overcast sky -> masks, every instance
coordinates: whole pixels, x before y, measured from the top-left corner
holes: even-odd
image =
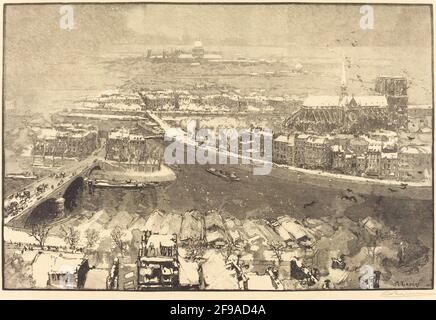
[[[284,50],[263,49],[253,50],[249,47],[244,51],[252,53],[284,51],[291,55],[315,58],[319,55],[335,51],[330,47],[341,47],[338,52],[354,50],[355,58],[374,58],[368,52],[378,51],[378,59],[384,59],[383,53],[391,59],[400,59],[400,56],[392,56],[392,52],[399,52],[403,59],[399,66],[419,71],[426,83],[431,80],[431,22],[430,6],[374,6],[375,21],[373,30],[361,30],[359,26],[361,6],[351,5],[164,5],[149,4],[86,5],[74,5],[74,30],[64,30],[60,28],[60,5],[7,5],[5,13],[5,95],[9,99],[23,99],[33,106],[38,100],[42,106],[50,98],[67,96],[60,90],[71,90],[75,85],[78,89],[89,88],[111,79],[95,63],[102,57],[116,57],[121,53],[145,54],[146,48],[154,48],[182,46],[192,46],[194,40],[201,39],[207,49],[221,50],[220,46],[271,46],[284,48]],[[358,41],[358,47],[351,48],[352,41]],[[407,50],[392,48],[408,46]]]
[[[163,44],[170,42],[182,44],[187,40],[199,38],[208,44],[220,45],[229,40],[242,39],[244,44],[257,46],[268,45],[280,46],[297,45],[334,45],[337,38],[343,42],[339,45],[351,45],[345,40],[351,36],[363,45],[379,46],[388,45],[429,46],[431,39],[431,31],[430,8],[425,6],[374,6],[375,14],[374,30],[363,30],[359,29],[360,6],[350,5],[152,5],[131,4],[125,5],[74,5],[75,29],[71,31],[66,31],[59,28],[59,5],[34,5],[6,6],[6,49],[37,52],[42,47],[44,52],[48,46],[60,50],[68,48],[91,50],[121,42],[136,42],[159,41]]]

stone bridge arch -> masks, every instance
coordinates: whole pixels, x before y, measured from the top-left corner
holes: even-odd
[[[68,186],[65,190],[62,195],[62,197],[64,200],[64,207],[65,213],[71,212],[77,205],[80,197],[83,190],[84,184],[84,178],[81,176],[77,176],[75,179],[70,182]]]
[[[55,197],[50,197],[44,201],[39,204],[34,208],[31,211],[28,215],[25,221],[24,220],[25,227],[29,227],[33,225],[39,224],[44,222],[49,223],[63,215],[64,211],[64,206],[63,199],[53,198]]]
[[[92,171],[98,170],[102,170],[103,168],[103,163],[99,161],[99,162],[92,163],[94,164],[88,168],[90,169],[88,169],[83,175],[84,177],[88,177],[94,172]]]
[[[13,225],[29,226],[40,223],[45,222],[49,223],[64,216],[69,213],[77,206],[83,191],[85,178],[95,170],[102,169],[102,163],[99,161],[94,163],[88,168],[84,170],[74,177],[69,177],[72,179],[66,182],[60,189],[55,190],[50,194],[36,206],[28,209],[25,213],[16,219],[14,219]]]

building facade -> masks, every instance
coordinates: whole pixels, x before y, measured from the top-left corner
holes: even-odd
[[[162,289],[164,288],[173,289],[179,287],[179,266],[177,250],[177,235],[167,235],[153,234],[149,231],[146,231],[142,237],[141,242],[141,246],[139,250],[136,264],[137,266],[137,278],[136,285],[138,290]]]
[[[414,133],[418,132],[422,132],[427,129],[431,129],[432,125],[433,109],[431,105],[408,105],[408,120],[407,125],[408,131]]]
[[[432,151],[430,146],[415,146],[411,145],[400,148],[398,155],[398,171],[399,179],[403,181],[418,181],[431,179],[432,175]]]
[[[107,138],[105,159],[108,160],[117,162],[125,167],[138,171],[152,171],[159,170],[163,162],[163,145],[160,143],[161,137],[150,132],[147,132],[141,128],[136,127],[131,129],[123,128],[114,129],[109,133]]]
[[[404,142],[400,143],[396,134],[389,131],[375,131],[362,136],[345,135],[325,136],[320,136],[304,134],[286,135],[281,135],[274,139],[273,146],[273,162],[311,169],[321,169],[351,175],[403,181],[422,181],[431,177],[432,167],[432,159],[431,146],[427,144],[405,146]]]
[[[376,78],[375,88],[375,92],[381,95],[386,97],[388,105],[388,124],[391,128],[400,129],[407,129],[408,111],[408,96],[407,91],[408,83],[406,77],[392,77],[380,76]]]
[[[33,137],[33,156],[71,158],[82,158],[88,156],[98,148],[99,142],[97,130],[91,126],[66,124],[48,128],[36,128]]]
[[[396,152],[382,152],[380,158],[381,159],[380,166],[381,168],[380,173],[381,178],[396,179],[398,178],[398,153]]]
[[[284,164],[294,166],[295,162],[294,163],[295,145],[295,137],[291,135],[281,135],[274,140],[273,147],[273,162],[280,164]]]
[[[330,140],[326,137],[310,136],[306,141],[304,151],[304,162],[305,160],[304,166],[308,168],[313,168],[326,169],[331,167],[331,157]]]

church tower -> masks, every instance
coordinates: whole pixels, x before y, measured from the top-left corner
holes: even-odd
[[[341,102],[343,98],[348,95],[347,90],[347,82],[346,75],[345,62],[345,58],[342,63],[342,74],[341,78],[340,95],[340,100]]]

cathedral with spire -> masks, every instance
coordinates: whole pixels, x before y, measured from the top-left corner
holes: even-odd
[[[381,90],[377,90],[378,87],[384,87],[380,83],[380,78],[387,79],[396,79],[387,77],[380,77],[376,79],[376,89],[377,95],[362,95],[356,96],[348,92],[345,61],[343,60],[340,86],[339,91],[339,95],[325,96],[321,96],[309,95],[304,101],[301,107],[285,120],[284,127],[289,131],[309,132],[318,133],[350,133],[357,134],[379,129],[398,130],[401,114],[395,106],[391,106],[388,102],[390,95]],[[398,99],[394,101],[403,101]]]

